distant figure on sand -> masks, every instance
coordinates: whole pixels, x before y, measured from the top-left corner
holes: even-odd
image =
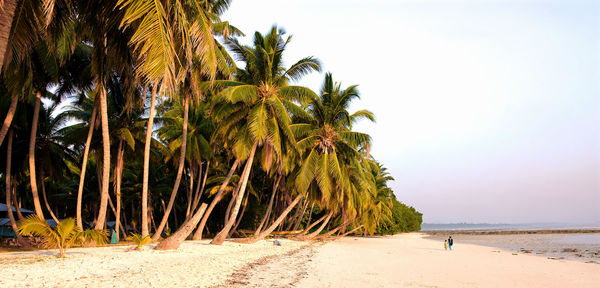
[[[448,241],[447,239],[448,245],[450,250],[452,250],[453,244],[453,240],[451,236],[449,236]]]
[[[444,246],[445,250],[448,250],[448,241],[446,240],[444,240]]]

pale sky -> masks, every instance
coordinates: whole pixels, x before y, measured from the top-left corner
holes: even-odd
[[[459,222],[518,223],[545,222],[584,223],[600,222],[600,1],[508,0],[471,1],[433,0],[235,0],[224,17],[247,34],[246,44],[256,30],[265,33],[275,22],[293,36],[285,60],[288,65],[305,56],[315,55],[343,86],[358,84],[363,98],[356,102],[352,109],[369,109],[375,113],[378,123],[357,125],[357,130],[368,132],[374,139],[372,154],[386,166],[396,180],[390,183],[399,200],[415,207],[424,214],[424,222],[447,223]],[[314,74],[299,82],[318,91],[324,75]]]

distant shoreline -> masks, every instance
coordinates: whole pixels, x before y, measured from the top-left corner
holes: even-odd
[[[593,233],[600,233],[600,229],[526,229],[520,230],[510,229],[504,230],[491,228],[493,229],[458,229],[454,230],[450,229],[438,230],[423,230],[418,232],[423,233],[430,235],[451,234],[474,235],[505,235],[528,234],[570,234]]]

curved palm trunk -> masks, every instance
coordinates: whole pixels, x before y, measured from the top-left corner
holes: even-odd
[[[12,179],[11,172],[12,148],[13,136],[12,128],[8,134],[7,147],[6,163],[5,182],[6,201],[7,207],[7,213],[10,220],[11,227],[16,235],[19,244],[24,244],[25,242],[23,238],[17,231],[17,223],[14,216],[12,211],[11,188],[11,177]]]
[[[239,217],[237,217],[237,222],[236,220],[235,224],[232,229],[231,229],[229,234],[228,237],[230,237],[236,232],[237,228],[241,222],[242,219],[246,210],[247,204],[249,197],[247,193],[246,196],[242,206],[242,209],[240,213]]]
[[[28,157],[29,161],[29,170],[31,187],[36,215],[42,219],[44,219],[42,208],[40,202],[37,185],[36,171],[35,162],[35,148],[40,107],[41,103],[41,92],[37,91],[36,94],[36,100],[34,108],[34,112],[30,137],[29,146],[29,153]]]
[[[309,204],[309,201],[306,201],[306,203],[303,209],[301,214],[300,215],[296,220],[295,225],[294,225],[292,230],[296,231],[299,227],[300,223],[301,223],[304,216],[307,208]],[[311,205],[311,212],[312,214],[312,209],[314,206],[314,202],[312,207]]]
[[[17,197],[16,188],[14,187],[12,187],[12,198],[14,205],[16,209],[18,220],[21,221],[25,218],[24,217],[21,212],[20,209],[21,209],[21,205],[20,198],[18,201]]]
[[[17,5],[17,0],[1,0],[0,11],[3,13],[0,13],[0,70],[1,70],[5,61],[6,54],[9,42],[10,33],[13,20],[14,13],[16,9]]]
[[[85,146],[84,150],[82,168],[81,168],[79,185],[78,188],[77,201],[76,214],[76,218],[77,226],[83,229],[82,220],[82,196],[85,179],[85,173],[86,171],[89,152],[92,137],[96,118],[97,116],[97,101],[94,101],[94,105],[93,107],[91,119]]]
[[[203,194],[209,170],[210,161],[207,161],[203,179],[202,178],[202,183],[200,186],[200,178],[201,174],[199,171],[198,179],[198,183],[195,194],[194,199],[193,205],[190,211],[194,211],[197,207],[200,201],[201,195]],[[201,168],[201,163],[200,166]]]
[[[258,235],[261,231],[264,224],[271,212],[274,200],[281,177],[279,174],[273,186],[273,192],[271,196],[269,204],[265,214],[262,219],[261,222],[255,232],[254,235]]]
[[[236,242],[251,244],[263,239],[271,233],[282,223],[285,218],[299,202],[303,196],[302,195],[298,195],[293,201],[282,213],[275,221],[272,225],[259,234],[255,234],[255,236],[251,238],[245,239]]]
[[[314,231],[314,232],[304,236],[299,236],[298,239],[303,240],[311,240],[315,237],[320,234],[320,233],[325,227],[331,218],[333,214],[333,212],[330,212],[327,216],[327,217],[316,231]]]
[[[348,226],[351,222],[352,221],[346,221],[346,222],[332,230],[325,233],[314,238],[316,240],[323,240],[329,237],[342,229],[343,229]]]
[[[4,139],[9,129],[16,110],[17,105],[18,101],[18,96],[14,94],[11,98],[11,103],[8,110],[1,129],[0,130],[0,145],[2,145]],[[1,62],[0,65],[0,69],[2,65],[2,63]],[[1,46],[3,44],[1,43],[0,43]]]
[[[222,198],[224,194],[225,189],[229,183],[232,177],[234,172],[239,164],[239,160],[236,160],[232,166],[226,178],[220,187],[217,193],[214,197],[210,205],[207,209],[197,229],[192,238],[192,240],[201,240],[203,231],[208,218],[216,205]]]
[[[341,235],[339,235],[331,239],[332,241],[346,236],[350,234],[363,227],[363,225],[361,225]]]
[[[184,114],[182,134],[182,144],[180,150],[180,154],[177,174],[174,186],[172,190],[168,205],[161,221],[155,233],[152,237],[152,241],[157,241],[161,235],[173,206],[179,187],[182,176],[182,172],[184,167],[186,153],[188,124],[188,119],[189,101],[188,97],[184,95],[183,99],[184,105]]]
[[[299,235],[300,236],[306,235],[310,230],[311,229],[326,218],[327,218],[328,214],[326,214],[311,224],[302,231]]]
[[[242,175],[242,180],[241,184],[236,200],[236,202],[229,220],[224,227],[215,237],[210,243],[214,245],[221,245],[225,240],[230,230],[233,226],[235,220],[237,216],[247,184],[253,161],[258,144],[255,140],[250,155],[246,163],[246,166]]]
[[[147,127],[145,143],[144,158],[142,192],[142,206],[141,225],[142,237],[146,237],[149,233],[148,228],[148,187],[149,169],[150,151],[152,135],[152,129],[155,111],[155,107],[156,91],[157,87],[155,83],[152,89],[151,98],[151,103]]]
[[[234,206],[234,203],[236,203],[238,192],[239,194],[239,189],[241,186],[239,182],[238,185],[234,188],[234,192],[232,194],[230,201],[226,210],[224,222],[226,223],[229,222],[230,217],[232,214],[232,210]]]
[[[168,250],[177,249],[181,244],[191,233],[198,223],[205,212],[207,205],[206,203],[202,203],[202,204],[196,213],[192,217],[185,221],[179,229],[172,235],[163,241],[158,244],[155,249],[160,250]]]
[[[104,87],[100,87],[100,105],[102,133],[103,151],[103,164],[102,187],[98,220],[96,223],[95,229],[103,229],[105,225],[107,208],[108,206],[108,195],[110,175],[110,143],[108,121],[107,106],[106,91]]]
[[[41,180],[42,194],[45,205],[50,214],[50,215],[54,221],[58,224],[59,222],[58,218],[56,217],[51,208],[47,200],[46,190],[45,188],[44,173],[44,169],[42,168],[40,172]]]

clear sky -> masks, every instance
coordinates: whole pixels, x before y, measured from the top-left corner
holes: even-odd
[[[275,22],[294,36],[285,58],[288,65],[303,57],[313,55],[321,59],[326,70],[345,86],[358,83],[363,98],[356,102],[352,109],[369,109],[376,114],[377,124],[360,124],[355,128],[370,134],[374,138],[373,155],[387,167],[396,180],[391,185],[399,199],[423,212],[425,222],[449,223],[456,222],[526,223],[537,222],[600,222],[600,1],[506,0],[473,1],[433,0],[235,0],[224,17],[246,33],[248,43],[254,31],[266,32]],[[314,74],[299,82],[318,91],[323,75]]]

